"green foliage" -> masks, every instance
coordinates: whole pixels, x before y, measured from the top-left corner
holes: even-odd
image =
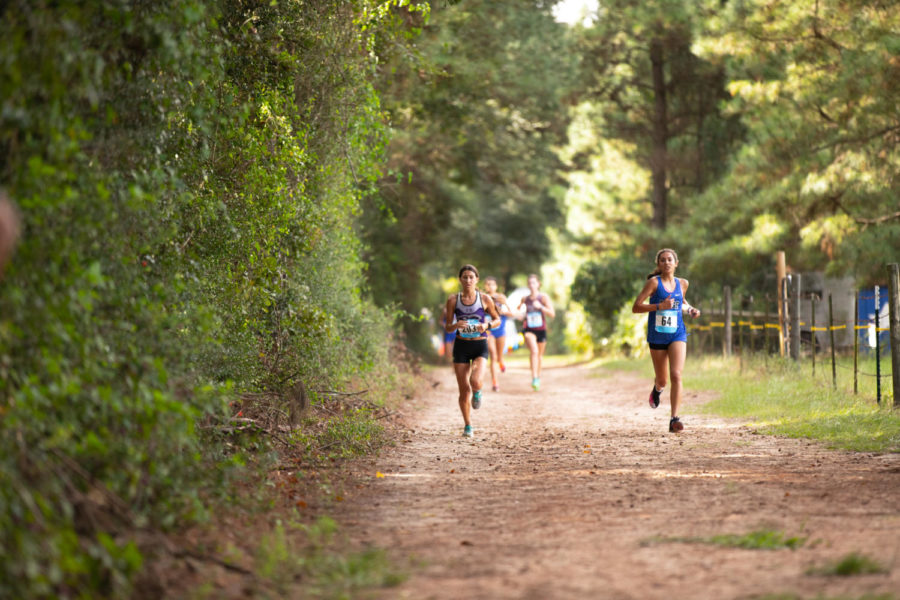
[[[726,109],[740,117],[748,133],[747,142],[736,155],[731,170],[694,215],[694,228],[708,231],[712,242],[725,244],[748,234],[757,215],[768,215],[783,228],[779,242],[796,269],[823,269],[834,276],[851,273],[867,284],[883,278],[882,266],[900,241],[900,221],[896,212],[898,158],[896,139],[898,124],[895,103],[900,79],[896,76],[896,51],[900,37],[900,16],[887,5],[825,1],[811,5],[789,1],[776,6],[761,2],[728,3],[709,21],[707,33],[697,46],[706,58],[725,67],[731,99]]]
[[[896,596],[892,594],[880,594],[876,595],[868,594],[864,594],[861,596],[828,596],[818,595],[813,598],[790,593],[788,594],[768,594],[756,597],[755,600],[895,600]]]
[[[604,138],[626,141],[627,156],[648,172],[651,194],[639,201],[652,203],[652,221],[657,233],[672,223],[682,222],[692,209],[691,198],[704,189],[726,170],[729,153],[741,140],[741,128],[734,117],[722,114],[719,103],[727,97],[722,67],[694,54],[693,45],[697,32],[702,31],[706,14],[704,3],[664,0],[636,3],[618,0],[601,1],[600,13],[593,26],[578,30],[578,48],[583,54],[580,92],[585,99],[597,105],[592,122]],[[644,212],[634,206],[633,213]]]
[[[797,549],[805,544],[807,538],[799,537],[787,537],[783,532],[767,529],[760,529],[744,534],[721,534],[705,537],[670,537],[654,538],[651,543],[701,543],[734,548],[757,550]]]
[[[437,307],[444,299],[438,283],[465,263],[474,263],[482,273],[498,276],[501,290],[509,289],[513,275],[536,272],[551,251],[547,230],[562,224],[560,205],[562,186],[557,174],[560,163],[553,149],[565,132],[564,99],[570,88],[575,58],[567,50],[566,28],[553,20],[548,2],[503,3],[468,0],[454,3],[436,3],[413,56],[393,56],[380,84],[395,133],[388,150],[388,175],[379,182],[380,196],[365,207],[364,233],[368,246],[369,278],[377,300],[384,305],[396,302],[410,314],[418,314],[422,306]],[[424,325],[407,321],[406,331],[411,343],[423,348]]]
[[[334,538],[338,531],[336,522],[324,516],[310,525],[289,523],[287,527],[281,522],[276,523],[272,532],[264,537],[257,554],[257,572],[268,581],[279,595],[288,595],[295,591],[296,581],[302,581],[302,596],[313,598],[350,598],[355,590],[376,587],[393,587],[405,581],[405,575],[393,569],[383,551],[372,548],[359,552],[343,552],[337,545]]]
[[[811,569],[808,574],[823,575],[829,575],[845,577],[858,575],[886,573],[889,571],[877,561],[859,553],[853,552],[826,566],[816,569]]]
[[[746,418],[764,433],[822,440],[833,447],[859,451],[900,451],[900,417],[888,409],[879,407],[874,400],[874,382],[863,376],[860,396],[854,396],[852,390],[852,358],[842,359],[840,372],[851,376],[840,378],[838,390],[831,390],[829,370],[827,381],[821,376],[812,379],[801,366],[777,358],[745,360],[743,371],[738,378],[738,361],[705,357],[688,369],[685,386],[716,391],[720,394],[702,407],[704,411],[730,417]],[[861,362],[860,371],[874,373],[874,364]]]
[[[136,528],[163,530],[202,519],[209,499],[237,463],[205,433],[228,418],[227,402],[237,394],[264,392],[274,412],[286,408],[280,399],[302,381],[314,396],[318,389],[339,389],[371,370],[388,369],[390,317],[366,299],[356,222],[360,201],[379,176],[387,134],[374,81],[377,58],[364,50],[379,41],[404,40],[409,31],[397,11],[409,11],[409,2],[285,3],[187,0],[4,3],[0,29],[0,161],[0,181],[18,205],[24,220],[23,239],[0,287],[0,514],[5,557],[0,566],[0,595],[14,597],[124,597],[142,558],[129,534]]]
[[[630,310],[630,303],[640,290],[647,273],[646,261],[641,261],[629,256],[622,256],[599,262],[590,261],[582,264],[572,286],[572,298],[582,304],[593,318],[610,323],[615,321],[620,310]],[[612,328],[608,325],[599,332],[608,331]]]

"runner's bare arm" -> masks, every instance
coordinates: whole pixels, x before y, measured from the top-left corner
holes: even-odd
[[[690,305],[686,300],[686,294],[688,287],[689,283],[687,279],[680,278],[680,280],[682,291],[682,299],[683,297],[682,306],[682,311],[687,313],[693,318],[699,317],[701,313],[699,309]]]
[[[632,307],[632,313],[642,313],[657,311],[657,305],[651,304],[646,304],[645,302],[652,294],[656,289],[657,285],[656,278],[651,278],[646,281],[641,291],[638,295]]]
[[[482,301],[486,311],[491,317],[491,321],[483,324],[484,326],[481,332],[485,332],[489,329],[499,327],[500,323],[500,319],[498,311],[495,304],[490,296],[486,294],[482,294]]]
[[[449,295],[445,308],[446,312],[445,331],[451,333],[457,330],[459,326],[459,321],[453,321],[456,305],[456,295]]]
[[[503,294],[497,293],[499,302],[498,309],[498,314],[508,316],[512,316],[512,313],[508,305],[508,298]],[[497,305],[497,303],[494,304]]]
[[[555,318],[555,311],[549,298],[549,297],[544,294],[541,297],[541,303],[542,305],[541,310],[544,314],[550,318]]]

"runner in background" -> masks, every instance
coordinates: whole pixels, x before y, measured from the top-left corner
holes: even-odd
[[[540,387],[540,378],[542,366],[542,358],[545,350],[547,337],[547,318],[555,317],[555,312],[547,295],[540,292],[540,279],[535,273],[528,276],[529,295],[523,297],[518,306],[517,311],[525,306],[525,324],[523,336],[530,353],[530,363],[532,378],[532,387],[534,391],[538,391]]]
[[[655,374],[655,381],[649,397],[649,403],[652,408],[658,408],[660,401],[660,396],[667,383],[667,372],[672,384],[670,395],[671,414],[669,426],[669,432],[679,432],[684,429],[678,415],[682,392],[682,372],[685,361],[687,335],[683,318],[683,312],[697,318],[701,312],[687,303],[685,297],[689,282],[685,279],[675,277],[675,270],[678,264],[677,255],[673,249],[665,248],[656,254],[656,269],[648,277],[632,308],[633,313],[648,313],[648,341]]]
[[[505,331],[508,317],[511,313],[506,296],[497,291],[498,283],[496,278],[492,276],[487,276],[484,284],[485,292],[492,298],[500,316],[500,326],[489,330],[488,345],[490,356],[490,367],[493,391],[499,391],[498,374],[498,368],[501,373],[506,371],[503,361],[503,356],[505,349]]]
[[[456,330],[447,332],[448,316],[446,303],[442,306],[441,315],[442,342],[443,346],[442,355],[443,361],[449,365],[452,361],[452,355],[453,347],[456,336]]]
[[[482,382],[485,364],[489,356],[486,331],[499,325],[500,318],[493,301],[490,296],[477,290],[478,272],[474,266],[467,264],[459,270],[460,292],[449,296],[446,305],[446,314],[452,316],[452,320],[445,325],[446,332],[456,332],[456,338],[453,345],[453,366],[459,389],[459,404],[464,420],[464,436],[471,438],[474,434],[470,418],[470,408],[477,409],[482,405]]]

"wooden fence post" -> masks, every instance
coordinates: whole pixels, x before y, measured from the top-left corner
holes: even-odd
[[[890,298],[889,302],[890,336],[892,363],[892,377],[894,401],[894,407],[900,407],[900,265],[893,263],[888,265],[889,273],[889,288]]]
[[[776,291],[779,330],[779,353],[783,358],[785,355],[785,340],[784,336],[785,328],[785,320],[783,300],[784,296],[784,286],[783,282],[785,278],[786,268],[784,251],[778,251],[776,255]]]

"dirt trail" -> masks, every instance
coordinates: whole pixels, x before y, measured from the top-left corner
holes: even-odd
[[[729,599],[781,594],[799,598],[858,598],[866,594],[893,594],[900,599],[900,456],[832,451],[814,443],[762,436],[734,422],[690,414],[690,407],[705,400],[688,390],[684,434],[668,434],[668,391],[656,411],[646,403],[648,381],[638,376],[573,366],[545,369],[541,392],[532,392],[525,366],[519,363],[502,376],[500,393],[486,392],[483,408],[474,412],[475,441],[462,439],[455,384],[448,366],[435,375],[435,386],[405,409],[407,429],[397,445],[372,462],[360,465],[363,486],[341,503],[336,516],[355,543],[386,548],[399,563],[409,565],[410,580],[378,597],[425,599]],[[799,550],[750,550],[659,539],[749,533],[762,528],[809,538]],[[889,573],[843,577],[808,574],[808,570],[841,559],[853,551],[878,560]]]

